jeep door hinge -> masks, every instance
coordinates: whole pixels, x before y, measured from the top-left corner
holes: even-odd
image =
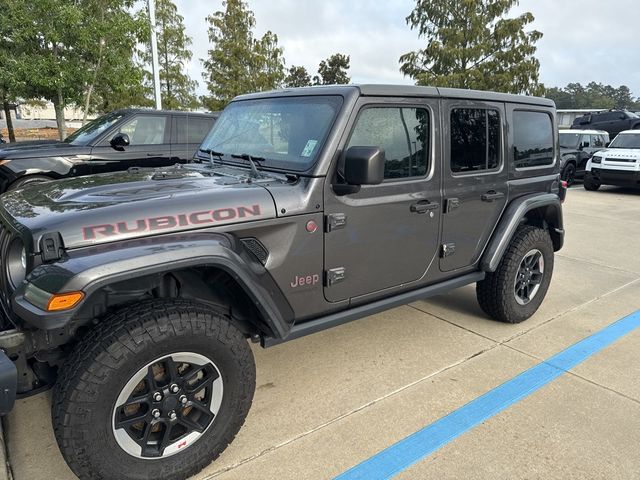
[[[454,254],[456,246],[455,243],[446,243],[441,245],[441,257],[444,258]]]
[[[326,283],[327,287],[344,280],[346,275],[346,269],[343,267],[335,267],[337,268],[330,269],[325,272]]]
[[[460,207],[460,203],[459,199],[454,197],[451,197],[446,199],[445,208],[445,213],[449,213],[459,208]]]
[[[346,215],[343,213],[336,213],[327,215],[326,220],[326,231],[329,232],[346,227]]]

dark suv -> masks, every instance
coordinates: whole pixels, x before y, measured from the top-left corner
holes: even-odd
[[[124,109],[107,114],[89,123],[61,142],[48,141],[7,144],[0,147],[0,193],[23,186],[28,183],[39,182],[69,177],[125,170],[133,166],[142,167],[160,167],[190,161],[202,140],[212,127],[218,114],[207,114],[141,109]]]
[[[586,114],[573,120],[572,129],[588,129],[603,130],[609,133],[610,138],[614,138],[619,133],[624,130],[640,128],[640,117],[632,112],[621,110],[611,110],[588,114]]]
[[[229,104],[199,150],[200,163],[60,180],[11,192],[0,197],[0,313],[0,412],[10,411],[16,394],[26,396],[53,384],[52,419],[58,444],[69,466],[82,479],[182,479],[194,474],[220,455],[241,427],[252,403],[256,371],[248,339],[269,347],[468,284],[475,284],[479,304],[489,317],[507,323],[523,322],[537,311],[548,289],[554,266],[554,252],[562,248],[564,235],[561,202],[566,192],[560,181],[554,103],[546,99],[466,90],[404,86],[351,85],[282,90],[238,97]]]

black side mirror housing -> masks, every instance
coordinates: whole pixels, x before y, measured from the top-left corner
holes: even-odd
[[[381,183],[384,179],[385,151],[378,147],[367,147],[355,146],[348,149],[345,156],[345,179],[348,184],[353,185],[376,185]]]
[[[130,140],[129,136],[125,133],[118,133],[111,139],[110,144],[114,149],[122,151],[126,147],[130,145]]]

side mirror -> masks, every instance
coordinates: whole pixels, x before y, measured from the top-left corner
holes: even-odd
[[[611,142],[606,142],[604,146],[605,146],[605,148],[609,147],[610,143]]]
[[[337,184],[333,186],[335,192],[339,195],[344,195],[352,193],[357,193],[360,189],[361,185],[374,185],[382,183],[384,179],[384,169],[386,160],[384,151],[379,147],[354,146],[349,148],[345,154],[344,169],[344,177],[347,184]]]
[[[627,118],[625,114],[623,113],[621,113],[619,117],[621,119],[625,119]]]
[[[110,144],[114,149],[122,151],[126,147],[130,145],[130,140],[129,136],[125,133],[118,133],[111,139]]]

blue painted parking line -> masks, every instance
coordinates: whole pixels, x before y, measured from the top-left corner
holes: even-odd
[[[391,478],[479,424],[526,397],[640,326],[640,310],[619,320],[506,382],[451,413],[418,431],[341,474],[334,480],[379,480]]]

